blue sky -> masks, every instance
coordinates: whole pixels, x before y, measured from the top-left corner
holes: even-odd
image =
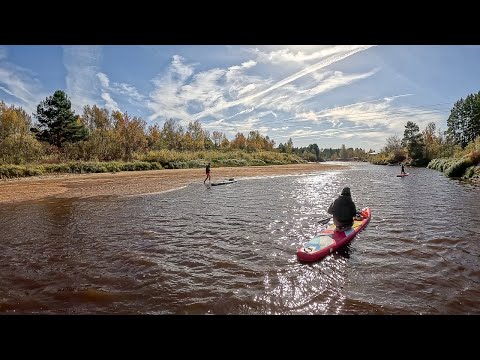
[[[480,90],[480,46],[414,45],[369,46],[365,45],[332,45],[252,46],[242,45],[122,46],[118,45],[98,46],[0,46],[0,99],[7,103],[22,107],[29,113],[33,113],[38,103],[58,89],[64,90],[70,98],[75,112],[80,114],[84,105],[95,105],[112,110],[119,110],[145,119],[148,125],[163,124],[166,119],[177,118],[183,126],[194,120],[199,120],[205,130],[223,132],[232,140],[238,131],[247,136],[249,131],[256,130],[274,140],[277,145],[292,138],[294,146],[299,147],[315,143],[321,148],[357,147],[379,150],[391,135],[402,137],[406,121],[415,121],[423,131],[427,123],[434,122],[442,130],[446,130],[446,122],[453,104],[461,98]]]

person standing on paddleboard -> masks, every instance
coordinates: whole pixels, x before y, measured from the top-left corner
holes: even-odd
[[[333,221],[336,227],[335,231],[343,231],[347,229],[352,227],[354,222],[354,218],[356,215],[356,208],[355,204],[352,199],[350,189],[349,187],[345,187],[342,191],[340,196],[331,204],[327,211],[328,213],[333,215]]]
[[[404,164],[401,164],[401,174],[405,174]]]
[[[211,173],[211,166],[210,161],[206,167],[206,177],[204,181],[204,185],[207,179],[211,182],[210,171]]]

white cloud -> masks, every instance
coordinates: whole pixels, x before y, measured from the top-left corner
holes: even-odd
[[[310,111],[308,112],[307,112],[296,114],[296,117],[301,119],[305,119],[314,121],[318,120],[318,117],[315,112],[311,111]]]
[[[362,74],[345,75],[339,72],[331,73],[328,79],[314,87],[307,89],[299,89],[290,83],[310,74],[318,81],[328,74],[315,74],[319,70],[369,48],[371,46],[340,46],[332,48],[327,48],[316,52],[312,58],[323,56],[322,60],[312,65],[307,66],[287,77],[276,82],[271,79],[250,75],[246,73],[258,64],[253,60],[246,61],[239,65],[230,66],[226,69],[215,68],[194,74],[194,65],[185,63],[185,58],[175,54],[167,71],[152,80],[155,88],[150,94],[147,106],[152,112],[148,120],[173,117],[185,121],[196,120],[211,116],[218,118],[226,117],[225,111],[233,107],[252,105],[256,107],[260,105],[272,110],[280,110],[287,111],[297,107],[304,100],[348,83],[371,76],[374,72]],[[262,100],[270,93],[276,97]],[[281,88],[284,93],[279,92]]]
[[[249,84],[243,88],[239,90],[238,89],[238,94],[241,95],[247,92],[254,90],[256,88],[255,84]]]
[[[244,62],[239,66],[237,65],[229,67],[228,70],[234,72],[232,71],[238,70],[247,69],[252,67],[256,65],[257,63],[257,62],[253,60],[249,60],[249,61]]]
[[[108,89],[109,87],[109,80],[106,74],[99,72],[98,74],[97,72],[97,77],[98,77],[102,86]]]
[[[324,73],[316,77],[323,79],[317,85],[303,88],[290,84],[282,89],[281,94],[285,93],[285,95],[280,96],[278,91],[262,98],[261,103],[254,103],[257,108],[261,106],[272,109],[276,109],[289,112],[294,111],[301,111],[306,101],[315,97],[321,94],[343,86],[346,86],[356,81],[368,78],[377,72],[374,70],[366,73],[345,75],[340,71]]]
[[[223,131],[232,139],[238,131],[246,134],[255,129],[278,142],[285,142],[291,136],[293,140],[317,142],[320,147],[322,141],[347,140],[374,146],[382,147],[387,137],[394,134],[402,135],[406,121],[414,121],[422,130],[428,122],[444,123],[449,115],[424,106],[418,108],[398,105],[406,102],[395,100],[414,95],[409,93],[383,97],[377,100],[356,102],[345,106],[324,107],[339,101],[339,92],[333,91],[374,76],[380,70],[363,68],[354,72],[335,69],[335,64],[357,53],[371,48],[367,46],[342,45],[338,46],[288,46],[281,49],[263,46],[250,52],[251,59],[245,59],[243,51],[242,61],[229,66],[204,69],[209,63],[195,64],[179,55],[172,56],[170,66],[151,80],[152,90],[146,95],[140,93],[135,86],[109,77],[107,72],[99,69],[102,47],[80,46],[64,47],[64,63],[67,70],[66,91],[71,98],[73,108],[79,113],[84,105],[102,103],[108,110],[118,110],[127,102],[144,111],[147,106],[149,120],[178,118],[183,126],[191,120],[201,119],[204,129]],[[31,71],[8,63],[6,47],[0,46],[0,92],[19,101],[15,104],[33,112],[38,102],[50,94],[42,94],[42,86]],[[351,97],[365,98],[372,94],[350,93]],[[202,65],[202,71],[196,71]]]
[[[242,121],[238,121],[232,122],[225,119],[214,121],[202,126],[207,130],[212,131],[220,131],[225,133],[227,137],[233,139],[238,132],[242,132],[246,137],[250,131],[258,131],[264,135],[268,135],[269,127],[262,124],[261,118],[272,114],[271,110],[255,116],[244,119]]]
[[[107,75],[104,73],[100,72],[96,74],[96,75],[100,82],[103,92],[104,93],[108,93],[108,101],[109,107],[112,107],[114,101],[111,94],[114,94],[122,100],[128,101],[130,103],[134,105],[142,105],[141,101],[142,102],[145,98],[135,87],[129,84],[125,83],[111,82]],[[116,106],[118,111],[118,105],[115,101]],[[102,98],[105,99],[102,94]]]
[[[149,116],[150,121],[161,117],[166,118],[173,117],[185,121],[196,120],[190,115],[200,113],[210,108],[228,108],[228,99],[235,99],[241,94],[252,90],[267,82],[259,77],[245,75],[244,72],[256,65],[255,61],[247,61],[238,66],[232,66],[226,69],[214,68],[194,74],[194,65],[184,63],[185,59],[175,54],[169,69],[152,80],[155,88],[150,94],[150,99],[147,106],[154,112]],[[219,110],[218,117],[222,116]]]
[[[389,97],[385,97],[384,100],[388,101],[392,101],[397,98],[411,96],[414,94],[401,94],[403,95],[398,95]]]
[[[193,71],[193,66],[185,65],[183,62],[184,58],[179,55],[173,55],[173,60],[171,65],[171,69],[170,76],[174,77],[178,76],[178,79],[182,82],[184,81],[193,74],[194,70]]]
[[[16,97],[16,95],[12,92],[6,88],[2,86],[0,86],[0,89],[6,93],[12,96]],[[26,102],[26,100],[21,98],[19,99],[23,101]]]
[[[354,47],[346,51],[342,52],[337,51],[324,59],[297,72],[279,81],[265,89],[254,94],[249,95],[239,99],[218,104],[194,115],[193,116],[194,119],[201,119],[201,118],[229,108],[238,105],[252,103],[253,100],[259,97],[263,96],[292,82],[304,76],[312,73],[335,63],[355,54],[356,53],[370,48],[372,46],[364,46],[360,47]]]
[[[325,78],[316,86],[312,88],[304,90],[300,90],[299,93],[303,94],[307,93],[313,96],[326,92],[339,87],[347,85],[358,80],[365,79],[375,74],[378,70],[374,70],[364,73],[345,75],[341,71],[336,71],[330,76]],[[321,74],[324,76],[326,74]]]
[[[112,90],[113,91],[117,92],[122,95],[125,95],[128,99],[132,99],[138,102],[144,100],[145,96],[139,93],[139,91],[132,85],[125,83],[113,83]]]
[[[150,100],[147,101],[147,107],[154,112],[149,116],[149,120],[154,120],[159,117],[170,118],[187,118],[189,114],[186,108],[186,104],[179,96],[181,87],[183,86],[185,81],[193,74],[194,70],[193,65],[187,65],[182,63],[183,59],[181,56],[175,55],[170,66],[163,75],[158,76],[152,80],[155,88],[150,94]]]
[[[82,45],[78,46],[64,46],[63,50],[64,64],[67,71],[66,80],[66,92],[71,99],[72,107],[77,113],[82,113],[84,105],[97,105],[98,93],[98,82],[103,80],[97,76],[102,50],[102,46],[91,46]]]
[[[294,46],[289,46],[283,49],[270,51],[271,52],[264,52],[257,49],[247,51],[253,52],[256,56],[256,60],[259,62],[275,64],[292,63],[303,63],[320,59],[325,57],[358,49],[362,49],[365,47],[361,45],[338,45],[336,46],[329,46],[325,47],[315,46],[311,46],[309,50],[317,50],[308,52],[304,50],[295,51],[291,49],[296,47]]]
[[[226,129],[226,133],[232,137],[238,132],[242,132],[246,137],[250,131],[258,131],[265,135],[268,131],[268,127],[262,125],[261,122],[260,117],[256,116],[258,117],[253,117],[245,119],[244,121],[230,124],[230,130]]]
[[[33,96],[30,90],[31,86],[32,85],[28,83],[28,79],[25,79],[20,73],[2,68],[0,68],[0,84],[3,84],[2,89],[9,94],[24,102],[24,103],[28,103]]]
[[[118,105],[111,97],[109,93],[105,92],[104,91],[101,95],[102,99],[105,100],[105,107],[110,111],[119,111],[119,109]]]
[[[0,62],[0,93],[3,92],[15,98],[15,99],[11,101],[11,104],[24,109],[27,113],[31,114],[36,111],[36,107],[40,101],[44,99],[46,96],[39,81],[35,78],[35,74],[28,70],[9,62],[4,57],[4,60]]]
[[[304,121],[310,121],[325,126],[330,123],[330,128],[313,130],[298,129],[289,134],[293,138],[315,139],[321,143],[322,139],[355,139],[356,143],[364,142],[365,146],[379,149],[383,146],[387,137],[394,135],[403,136],[404,128],[407,121],[414,121],[422,131],[429,122],[435,122],[437,125],[445,120],[446,115],[440,111],[408,106],[395,106],[391,100],[408,95],[404,94],[366,102],[361,102],[339,107],[331,108],[316,112],[300,113],[296,116]]]
[[[255,110],[255,107],[251,107],[253,108],[248,108],[232,115],[227,117],[226,119],[230,119],[236,117],[236,116],[251,112]]]
[[[289,127],[287,126],[283,126],[285,127],[277,128],[271,128],[272,131],[285,131],[289,129]]]

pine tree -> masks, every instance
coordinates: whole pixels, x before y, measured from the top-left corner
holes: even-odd
[[[88,131],[84,125],[80,122],[80,118],[71,109],[71,102],[63,91],[57,90],[53,95],[40,102],[37,107],[37,111],[34,115],[38,122],[38,126],[31,129],[35,134],[38,140],[45,141],[56,146],[60,147],[67,142],[74,142],[86,139],[88,136]]]

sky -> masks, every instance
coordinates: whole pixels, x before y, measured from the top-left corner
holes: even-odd
[[[30,114],[34,113],[38,104],[57,90],[64,90],[69,97],[74,111],[80,115],[84,105],[96,105],[112,111],[117,110],[145,119],[147,126],[157,123],[162,127],[165,120],[176,119],[185,127],[191,121],[199,120],[204,130],[224,132],[231,141],[239,131],[247,136],[250,131],[257,131],[275,141],[275,147],[292,139],[294,147],[303,147],[315,143],[321,148],[338,148],[342,146],[379,151],[386,143],[387,138],[395,135],[402,138],[407,121],[414,121],[422,131],[431,121],[442,131],[447,129],[446,121],[455,102],[480,90],[480,46],[476,45],[276,45],[108,45],[104,46],[18,45],[0,46],[0,99],[9,104],[22,107]]]

